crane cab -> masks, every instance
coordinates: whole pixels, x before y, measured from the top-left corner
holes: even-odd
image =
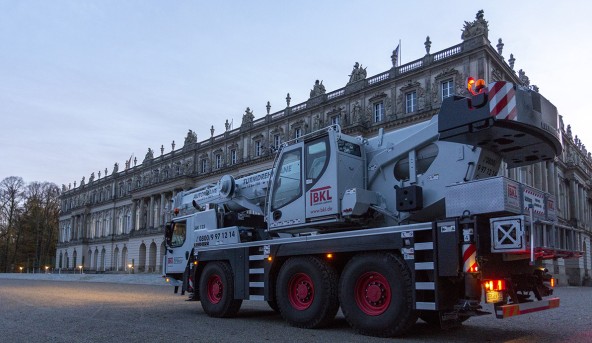
[[[322,134],[312,135],[299,140],[283,148],[279,155],[272,175],[266,219],[270,231],[286,231],[297,232],[307,231],[321,227],[332,227],[331,223],[338,223],[342,221],[341,210],[341,201],[347,189],[365,188],[365,152],[362,146],[362,141],[341,133],[337,126],[332,126]]]

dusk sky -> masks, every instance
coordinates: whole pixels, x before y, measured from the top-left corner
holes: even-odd
[[[77,1],[36,1],[0,0],[0,180],[10,176],[21,176],[26,182],[45,181],[68,185],[107,169],[110,175],[116,161],[123,170],[125,161],[133,154],[141,163],[149,147],[159,156],[161,144],[170,153],[172,140],[180,148],[189,129],[196,131],[199,141],[210,137],[210,126],[214,126],[216,135],[223,132],[226,118],[237,127],[247,106],[253,110],[256,119],[265,115],[267,100],[275,113],[286,106],[286,93],[290,93],[292,106],[306,101],[316,79],[322,80],[328,92],[345,86],[355,61],[366,67],[369,77],[391,69],[391,52],[401,40],[401,64],[424,57],[426,36],[430,36],[432,53],[460,43],[463,21],[473,21],[477,11],[483,9],[489,25],[489,39],[495,47],[500,37],[504,44],[503,55],[507,61],[511,52],[516,59],[515,70],[523,69],[544,96],[556,105],[566,124],[571,124],[573,132],[592,150],[592,125],[587,81],[592,79],[591,66],[592,3],[583,1],[430,1],[426,2],[380,1]]]

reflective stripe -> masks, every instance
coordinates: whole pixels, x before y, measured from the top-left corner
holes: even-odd
[[[490,114],[498,119],[514,120],[517,114],[515,92],[512,84],[504,81],[498,81],[500,82],[491,83],[488,87],[489,91],[488,94],[490,101]]]
[[[560,298],[552,298],[552,299],[534,302],[507,305],[497,306],[495,307],[496,317],[501,319],[524,314],[551,309],[559,307],[560,303]]]
[[[477,267],[476,256],[476,245],[473,243],[469,244],[463,244],[463,261],[464,271],[467,272],[471,272],[472,268],[473,268]]]

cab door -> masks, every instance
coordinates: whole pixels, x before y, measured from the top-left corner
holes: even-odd
[[[304,154],[305,166],[305,191],[306,199],[305,203],[306,209],[306,220],[311,221],[333,219],[339,211],[339,196],[337,186],[337,160],[335,154],[335,148],[330,145],[336,140],[331,130],[328,135],[306,142]]]
[[[269,207],[268,226],[271,231],[283,227],[297,225],[305,223],[305,207],[303,187],[303,143],[299,142],[284,149],[281,154],[279,162],[275,170],[271,187],[271,195]]]

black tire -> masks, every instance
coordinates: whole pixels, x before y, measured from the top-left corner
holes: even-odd
[[[205,313],[212,317],[232,317],[238,312],[242,303],[242,299],[234,299],[234,283],[232,270],[229,264],[225,262],[216,261],[207,263],[201,275],[199,286],[199,291],[202,307]]]
[[[337,289],[338,275],[335,269],[320,258],[309,256],[304,257],[294,257],[287,260],[281,268],[278,276],[276,288],[276,301],[282,316],[290,325],[302,328],[317,328],[325,326],[333,320],[339,307]]]
[[[412,280],[410,272],[401,258],[391,253],[367,253],[354,256],[346,265],[341,276],[339,288],[339,298],[342,310],[348,323],[358,332],[365,335],[383,337],[399,336],[405,333],[417,320],[412,301]]]
[[[279,313],[280,313],[280,311],[277,302],[274,300],[269,300],[267,302],[269,306],[274,312]]]

